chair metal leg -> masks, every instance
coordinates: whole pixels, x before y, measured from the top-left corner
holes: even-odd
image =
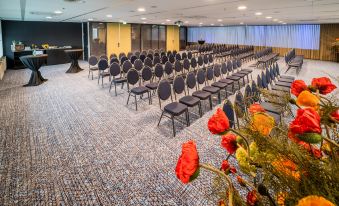
[[[102,88],[103,86],[103,80],[104,76],[102,76]]]
[[[135,97],[135,102],[136,112],[137,110],[137,95],[133,96]]]
[[[172,121],[173,133],[174,138],[176,134],[175,129],[174,121],[174,117],[172,114],[171,117]]]
[[[188,109],[187,108],[186,115],[186,119],[187,127],[190,126],[190,122]]]
[[[198,103],[200,117],[202,117],[202,106],[200,101],[199,104]]]
[[[112,80],[110,84],[109,92],[111,92],[112,82],[113,84]]]
[[[152,103],[151,95],[151,91],[148,92],[149,105],[153,104]]]
[[[212,97],[210,96],[209,98],[210,108],[212,111]]]
[[[127,106],[129,102],[129,100],[131,93],[129,93],[127,101]]]
[[[219,90],[218,95],[218,103],[221,104],[221,92]]]
[[[98,78],[98,83],[99,85],[100,77],[101,75],[99,73]]]
[[[115,96],[117,96],[116,83],[117,82],[114,82],[115,92]]]
[[[163,115],[164,113],[164,112],[163,110],[158,123],[157,125],[158,127],[160,123]]]

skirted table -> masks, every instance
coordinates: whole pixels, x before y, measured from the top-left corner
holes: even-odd
[[[48,55],[44,54],[40,55],[31,55],[21,56],[20,59],[23,64],[32,71],[30,79],[28,83],[29,84],[23,85],[26,86],[37,86],[48,80],[42,77],[40,72],[39,70],[42,65],[45,64],[47,59]]]
[[[65,53],[69,56],[71,60],[71,64],[70,68],[65,72],[68,73],[76,73],[81,71],[84,69],[81,69],[78,63],[78,60],[81,56],[83,52],[83,50],[81,49],[73,49],[71,50],[65,50]]]

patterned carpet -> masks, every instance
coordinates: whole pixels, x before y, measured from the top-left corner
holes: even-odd
[[[186,186],[177,180],[174,170],[183,142],[192,139],[196,141],[201,162],[207,162],[219,167],[222,159],[226,158],[226,153],[220,146],[220,141],[217,137],[210,135],[207,129],[207,121],[213,111],[209,111],[206,103],[204,116],[199,119],[191,113],[191,127],[177,126],[177,136],[173,138],[170,119],[164,119],[159,127],[155,126],[161,114],[156,96],[151,106],[145,101],[139,101],[139,110],[135,111],[133,104],[126,106],[127,92],[119,88],[117,97],[108,92],[108,78],[106,78],[104,88],[97,84],[97,80],[88,79],[86,70],[76,74],[66,74],[69,64],[41,68],[42,76],[50,80],[37,87],[21,87],[29,80],[30,70],[8,70],[0,84],[0,205],[191,205],[214,205],[217,200],[212,194],[211,182],[212,174],[202,171],[198,179]],[[82,68],[87,68],[87,63],[81,62]],[[196,114],[198,110],[190,110]]]

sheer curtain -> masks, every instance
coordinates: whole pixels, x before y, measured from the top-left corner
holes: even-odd
[[[2,33],[1,20],[0,21],[0,59],[3,55],[3,48]]]
[[[246,45],[265,46],[289,48],[311,49],[318,50],[320,41],[320,25],[277,25],[273,26],[241,26],[219,27],[188,27],[188,42],[196,42],[201,39],[203,39],[208,43],[218,43],[233,44]]]

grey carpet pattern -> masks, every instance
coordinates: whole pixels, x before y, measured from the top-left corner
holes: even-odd
[[[30,70],[8,70],[0,84],[0,205],[200,205],[214,205],[217,201],[211,186],[213,175],[204,170],[192,184],[184,185],[178,181],[174,172],[178,157],[181,151],[181,144],[191,138],[196,141],[201,162],[210,163],[218,167],[227,154],[220,146],[220,138],[208,134],[207,121],[216,108],[211,111],[204,104],[204,117],[198,118],[191,113],[191,127],[176,124],[177,136],[173,138],[170,119],[163,119],[159,127],[156,126],[161,113],[159,107],[157,97],[153,97],[153,105],[148,105],[147,101],[139,101],[139,110],[135,111],[133,104],[126,106],[127,94],[126,89],[118,89],[118,96],[108,92],[108,78],[106,78],[104,88],[97,84],[97,80],[87,79],[87,69],[77,74],[65,74],[70,64],[45,67],[41,69],[43,77],[50,80],[37,87],[21,87],[28,82]],[[80,62],[81,68],[87,68],[86,62]],[[231,163],[236,164],[231,157]],[[198,110],[189,110],[196,113]]]

